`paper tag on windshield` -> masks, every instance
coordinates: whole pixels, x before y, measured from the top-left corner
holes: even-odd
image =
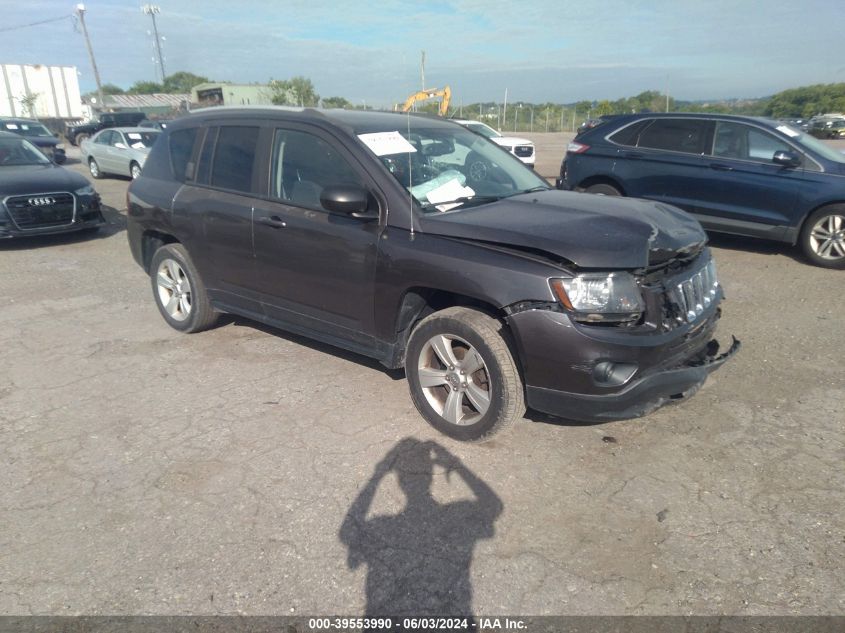
[[[416,148],[400,135],[397,130],[392,132],[371,133],[358,135],[358,138],[367,145],[370,150],[377,156],[382,156],[394,154],[417,152]]]
[[[782,125],[775,128],[779,131],[793,138],[800,136],[801,134],[788,126]]]
[[[457,179],[453,179],[446,183],[429,192],[426,197],[429,202],[436,205],[442,203],[450,202],[458,198],[472,196],[475,192],[469,187],[463,186]]]
[[[141,142],[139,141],[140,142],[133,143],[130,147],[134,149],[144,149],[145,145]]]
[[[140,133],[127,133],[127,137],[130,139],[136,140],[134,139],[140,140],[142,137]]]
[[[6,126],[7,129],[19,129],[18,126],[18,125],[11,123],[7,123]]]

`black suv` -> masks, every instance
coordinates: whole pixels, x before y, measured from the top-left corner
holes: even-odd
[[[143,112],[120,112],[118,113],[104,113],[99,115],[99,118],[79,125],[69,127],[66,132],[66,136],[71,143],[78,146],[83,141],[102,129],[116,127],[134,127],[147,118]]]
[[[514,157],[490,141],[452,122],[417,115],[275,108],[216,108],[196,112],[170,124],[152,149],[142,175],[130,185],[128,195],[128,238],[133,257],[151,277],[152,293],[164,320],[179,331],[196,332],[212,326],[219,312],[234,313],[376,358],[389,368],[405,367],[413,401],[424,417],[439,430],[462,441],[482,439],[521,417],[526,406],[576,420],[615,419],[643,415],[664,403],[690,394],[739,347],[737,341],[721,356],[713,339],[722,295],[704,233],[693,217],[663,204],[556,191]]]

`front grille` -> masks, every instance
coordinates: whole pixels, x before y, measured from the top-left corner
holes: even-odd
[[[533,147],[525,145],[514,146],[514,154],[519,157],[529,157],[533,155]]]
[[[20,230],[47,228],[71,224],[74,220],[75,214],[75,198],[71,193],[65,192],[60,193],[38,194],[8,197],[5,201],[5,205],[13,222]]]
[[[670,301],[675,307],[675,319],[680,323],[686,322],[690,323],[695,321],[716,298],[719,285],[716,273],[715,263],[711,258],[706,265],[687,278],[679,280],[674,280],[668,291]]]

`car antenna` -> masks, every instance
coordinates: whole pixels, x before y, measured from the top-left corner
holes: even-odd
[[[413,211],[414,207],[413,195],[411,191],[413,182],[412,177],[411,161],[412,161],[411,153],[409,150],[408,155],[408,179],[409,183],[408,187],[409,203],[411,211],[410,222],[410,236],[413,241],[414,237],[414,228],[415,220]],[[410,131],[410,113],[409,110],[406,114],[407,136],[409,145],[411,136]]]

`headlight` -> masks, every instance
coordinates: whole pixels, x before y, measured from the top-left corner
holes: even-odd
[[[550,283],[554,294],[565,308],[574,313],[576,320],[591,322],[630,322],[638,320],[642,314],[644,308],[642,296],[634,277],[628,273],[599,273],[580,275],[566,279],[551,279]]]
[[[93,186],[89,184],[79,189],[74,192],[77,196],[92,196],[96,194],[95,190]]]

